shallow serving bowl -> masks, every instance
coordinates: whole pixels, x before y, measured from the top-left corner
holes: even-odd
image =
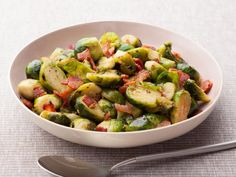
[[[129,22],[107,21],[105,22],[97,22],[82,24],[61,29],[43,36],[35,40],[25,47],[16,57],[12,64],[10,71],[10,80],[11,86],[17,101],[29,116],[28,117],[40,127],[50,133],[65,140],[80,144],[92,146],[103,147],[121,148],[139,146],[160,142],[174,138],[184,134],[195,128],[207,118],[214,108],[222,90],[222,73],[219,66],[215,60],[207,51],[190,40],[189,40],[178,34],[174,33],[162,28],[145,24]],[[164,42],[168,40],[173,42],[173,49],[181,53],[182,57],[191,65],[195,67],[200,73],[203,79],[210,79],[213,83],[213,87],[209,94],[212,101],[203,107],[202,112],[191,118],[176,124],[165,127],[142,131],[113,133],[107,132],[100,132],[80,130],[70,128],[56,124],[45,119],[40,118],[39,116],[25,107],[20,101],[16,88],[18,83],[25,78],[25,66],[33,59],[48,55],[57,47],[65,47],[83,37],[99,36],[108,31],[113,31],[120,35],[127,34],[132,34],[137,36],[141,39],[143,43],[155,46],[159,46]]]

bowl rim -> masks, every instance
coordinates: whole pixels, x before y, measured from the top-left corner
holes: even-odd
[[[84,133],[111,135],[120,136],[128,134],[138,134],[149,133],[155,131],[160,131],[164,129],[167,129],[176,127],[182,124],[187,124],[185,123],[190,122],[202,115],[209,110],[215,105],[219,98],[222,92],[223,84],[223,75],[222,70],[220,66],[213,55],[197,42],[183,35],[163,27],[158,25],[152,25],[147,23],[130,21],[110,20],[104,20],[102,21],[92,21],[84,23],[80,23],[60,28],[57,29],[49,32],[47,32],[32,40],[24,45],[24,47],[19,50],[12,61],[10,65],[10,68],[8,74],[8,79],[10,87],[10,89],[19,104],[28,112],[32,114],[42,121],[46,121],[48,123],[52,126],[55,126],[59,128],[63,128],[69,130],[67,131],[72,131]],[[154,28],[158,28],[167,32],[178,36],[182,38],[195,45],[208,55],[210,59],[214,62],[218,69],[220,78],[219,79],[219,89],[215,97],[207,104],[211,104],[209,106],[199,113],[187,119],[177,123],[162,127],[155,128],[151,129],[134,131],[126,132],[108,132],[94,131],[79,129],[75,129],[63,125],[57,124],[46,119],[42,119],[39,115],[27,108],[20,100],[14,90],[12,84],[12,69],[17,57],[28,47],[35,42],[54,33],[55,33],[69,29],[73,28],[77,28],[81,27],[79,26],[96,24],[103,23],[125,23],[137,25],[142,25]]]

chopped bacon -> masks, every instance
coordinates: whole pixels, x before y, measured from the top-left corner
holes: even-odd
[[[127,88],[128,88],[128,85],[124,85],[120,87],[119,86],[119,91],[122,95],[123,94],[125,93]]]
[[[157,49],[153,46],[147,45],[142,45],[142,47],[147,48],[154,50],[155,50]]]
[[[181,57],[180,53],[179,53],[175,51],[173,51],[172,54],[177,58],[181,58]]]
[[[62,92],[58,92],[54,90],[53,93],[60,97],[63,101],[63,106],[67,105],[68,103],[68,98],[73,91],[73,88],[72,90],[69,86],[67,89]]]
[[[127,105],[123,105],[115,103],[115,109],[120,112],[126,112],[124,113],[132,114],[133,110],[133,106],[131,104],[127,103],[125,104]]]
[[[76,89],[81,85],[83,84],[83,82],[80,78],[72,76],[69,76],[69,77],[61,82],[63,85],[68,85],[71,89],[75,90]]]
[[[39,97],[47,94],[43,88],[39,86],[37,88],[36,86],[33,90],[33,94],[34,98],[38,98]]]
[[[150,75],[150,73],[146,70],[142,70],[138,72],[134,77],[134,81],[137,82],[141,82],[147,79]]]
[[[143,70],[144,67],[143,62],[142,60],[138,58],[134,58],[135,66],[136,66],[136,70],[139,71]]]
[[[159,125],[158,123],[157,128],[162,127],[168,126],[172,124],[171,123],[170,121],[166,119],[167,120],[163,120]]]
[[[54,105],[50,102],[48,104],[44,104],[43,106],[43,110],[50,111],[51,112],[55,112],[56,110]]]
[[[22,97],[20,99],[24,105],[30,109],[34,108],[33,107],[33,103],[30,101]]]
[[[104,118],[104,120],[110,120],[111,118],[110,112],[106,112]]]
[[[92,67],[92,69],[97,70],[97,68],[92,57],[90,52],[88,48],[86,49],[82,52],[81,53],[77,53],[77,57],[79,61],[81,61],[88,60],[90,63]]]
[[[115,51],[115,47],[113,45],[112,48],[109,42],[106,42],[103,46],[102,48],[103,52],[103,54],[107,57],[109,57],[113,55]]]
[[[124,83],[128,82],[129,75],[123,74],[121,74],[121,78]]]
[[[182,71],[174,68],[170,68],[169,71],[176,71],[178,73],[179,79],[179,86],[182,87],[183,87],[184,83],[189,79],[190,79],[190,76],[186,73],[185,73]]]
[[[206,93],[210,93],[209,92],[211,89],[213,85],[213,84],[210,80],[206,80],[202,82],[201,85],[202,90]]]
[[[97,101],[92,98],[86,95],[85,95],[82,101],[90,108],[94,108],[95,107],[97,102],[95,102]]]
[[[68,49],[73,50],[75,50],[75,45],[73,44],[69,44],[68,47]]]
[[[96,127],[96,131],[107,132],[107,128],[99,127],[100,126]]]

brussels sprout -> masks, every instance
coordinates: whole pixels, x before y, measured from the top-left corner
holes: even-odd
[[[43,63],[40,70],[40,83],[46,88],[52,91],[55,90],[59,92],[63,92],[64,91],[68,88],[67,86],[62,84],[62,81],[66,79],[66,76],[64,72],[54,63],[50,62],[51,63]]]
[[[94,121],[99,122],[103,121],[104,119],[105,114],[99,106],[96,101],[91,100],[91,98],[86,95],[79,97],[76,100],[75,108],[81,116],[87,117],[94,120]],[[91,102],[93,103],[90,105],[87,104],[87,99],[90,103]]]
[[[113,103],[123,104],[125,103],[125,99],[124,97],[119,91],[111,89],[103,89],[102,94],[102,96]]]
[[[126,52],[121,51],[117,51],[115,55],[113,56],[115,61],[120,64],[120,71],[125,74],[131,75],[135,73],[136,71],[136,66],[134,61],[131,55]]]
[[[149,49],[148,54],[148,59],[153,60],[158,60],[158,62],[160,58],[160,54],[158,52],[151,49]]]
[[[65,50],[61,48],[56,48],[52,54],[51,54],[49,58],[55,60],[60,60],[58,61],[68,58],[75,58],[75,50],[70,50],[72,49]]]
[[[156,80],[156,84],[167,83],[165,82],[171,81],[168,75],[170,73],[167,71],[163,71],[157,76]]]
[[[96,126],[96,124],[90,120],[85,118],[79,117],[78,118],[73,120],[70,125],[71,128],[79,129],[88,130],[95,130]]]
[[[198,86],[194,80],[189,79],[185,82],[184,87],[191,95],[195,100],[205,102],[209,102],[210,100],[210,99],[204,91]]]
[[[66,117],[72,121],[76,119],[80,118],[77,114],[73,113],[69,113],[63,112],[61,113],[66,116]]]
[[[172,49],[172,43],[170,42],[166,42],[162,45],[161,45],[159,49],[157,49],[157,50],[162,57],[169,59],[176,62],[176,63],[180,63],[185,61],[181,58],[177,58],[173,55],[171,51]]]
[[[160,64],[167,69],[171,68],[175,68],[176,66],[176,65],[175,61],[173,61],[169,59],[162,57],[160,59]]]
[[[111,47],[119,48],[121,43],[121,42],[118,35],[116,33],[112,32],[108,32],[104,33],[101,37],[99,41],[101,45],[102,46],[107,45],[105,44],[109,43]]]
[[[92,67],[90,62],[86,59],[87,60],[83,60],[82,63],[84,66],[92,70]]]
[[[158,91],[155,91],[151,89],[146,88],[142,86],[129,86],[126,91],[126,95],[129,102],[133,104],[142,108],[155,108],[157,105],[157,98],[162,96],[161,95]]]
[[[104,71],[109,70],[115,67],[115,61],[113,57],[108,58],[106,57],[101,57],[98,62],[98,66],[97,67],[99,71]]]
[[[127,44],[129,44],[135,47],[141,47],[142,45],[142,44],[139,38],[136,37],[132,35],[128,34],[127,34],[123,36],[122,37],[121,39],[122,43]]]
[[[38,81],[39,77],[39,74],[42,63],[40,60],[34,60],[30,62],[27,66],[25,71],[26,73],[27,78],[37,79]]]
[[[195,101],[192,97],[191,101],[191,105],[190,110],[188,116],[191,116],[193,114],[198,110],[199,106],[197,102],[198,101]]]
[[[155,127],[159,126],[157,125],[160,124],[164,119],[165,121],[166,117],[162,115],[155,114],[149,113],[148,113],[144,115],[153,125]]]
[[[82,85],[71,94],[69,98],[69,101],[71,105],[74,105],[77,98],[80,96],[86,95],[96,100],[98,100],[101,96],[102,89],[94,83],[90,82],[88,83],[86,83]]]
[[[127,51],[134,48],[132,45],[128,44],[121,44],[121,45],[118,50],[125,51]]]
[[[144,115],[143,116],[135,119],[129,124],[125,127],[125,131],[133,131],[142,130],[151,129],[155,127],[153,123]]]
[[[185,73],[187,73],[190,77],[191,79],[195,80],[198,85],[200,84],[200,75],[198,71],[197,70],[186,63],[178,63],[177,65],[177,69],[181,70]]]
[[[49,58],[49,59],[53,60],[51,59],[55,60],[54,59],[56,60],[58,56],[62,55],[63,54],[65,50],[61,48],[56,48],[52,53]]]
[[[175,84],[174,84],[170,82],[165,82],[167,83],[163,84],[163,92],[164,96],[170,100],[172,99],[175,93],[176,89],[176,88]]]
[[[167,71],[163,66],[158,63],[154,61],[146,61],[145,64],[145,69],[147,69],[150,73],[152,80],[155,80],[159,74],[163,72],[163,71]]]
[[[122,120],[112,119],[108,120],[105,120],[99,124],[97,125],[96,129],[97,131],[112,132],[119,132],[123,131],[124,124]]]
[[[162,83],[171,82],[175,84],[177,90],[179,89],[180,85],[179,81],[179,77],[178,72],[173,70],[174,71],[164,71],[161,73],[160,73],[156,79],[156,83],[158,84]]]
[[[71,122],[72,121],[63,114],[59,112],[55,112],[45,111],[46,110],[42,111],[40,115],[41,117],[53,122],[54,122],[61,125],[68,126],[69,126]]]
[[[84,38],[79,40],[76,44],[75,49],[76,49],[75,51],[76,53],[80,53],[84,51],[84,50],[88,48],[90,52],[92,57],[95,61],[102,57],[103,53],[99,43],[97,39],[98,38],[92,37],[88,38]]]
[[[121,78],[117,73],[117,71],[115,70],[108,70],[108,71],[96,73],[87,73],[86,75],[87,79],[97,84],[98,85],[105,87],[110,87],[116,85],[119,81],[120,83]]]
[[[144,62],[148,60],[148,57],[149,49],[142,47],[138,47],[140,48],[136,48],[126,51],[134,58],[139,58]]]
[[[39,97],[34,100],[34,106],[33,110],[38,114],[39,114],[44,110],[46,105],[48,105],[52,104],[55,109],[59,109],[62,104],[62,100],[60,98],[53,94],[46,94],[46,95]]]
[[[83,81],[87,81],[86,76],[87,73],[94,72],[93,70],[84,64],[75,59],[71,58],[66,58],[68,59],[65,59],[59,62],[58,65],[60,67],[65,71],[69,74],[67,75],[78,77],[82,79]]]
[[[173,124],[184,120],[187,119],[191,105],[191,97],[188,91],[184,90],[181,90],[176,92],[173,99],[174,101],[174,106],[171,112],[171,121]]]
[[[34,95],[34,89],[38,87],[43,89],[42,86],[38,80],[31,79],[27,79],[22,81],[18,84],[17,89],[19,94],[23,97],[27,99],[31,100],[35,98]]]
[[[145,87],[143,88],[151,89],[151,90],[163,92],[163,89],[161,85],[156,85],[150,82],[140,82],[136,84]]]
[[[116,110],[112,103],[104,99],[100,99],[98,102],[99,107],[101,108],[104,113],[109,113],[111,118],[116,118]]]

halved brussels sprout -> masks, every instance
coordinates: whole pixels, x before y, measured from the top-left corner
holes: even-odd
[[[82,79],[83,81],[87,81],[86,76],[87,73],[94,72],[93,70],[84,64],[73,58],[69,58],[65,59],[59,62],[58,65],[60,67],[65,71],[69,74],[67,75],[78,77]]]
[[[62,104],[62,100],[57,96],[53,94],[46,94],[46,95],[39,97],[34,100],[34,106],[33,110],[38,114],[39,114],[44,110],[47,105],[52,105],[55,109],[59,109],[60,108]]]
[[[94,83],[90,82],[88,83],[86,83],[82,85],[71,94],[69,98],[69,101],[71,105],[74,105],[77,98],[80,96],[86,95],[96,100],[98,100],[101,96],[102,89]]]
[[[195,80],[198,85],[200,84],[200,75],[198,71],[194,68],[186,63],[178,63],[177,65],[177,69],[181,70],[185,73],[187,73],[190,77],[191,79]]]
[[[174,85],[172,82],[165,82],[167,83],[163,84],[163,92],[164,96],[170,100],[172,99],[175,93],[176,89],[175,83]]]
[[[49,57],[50,60],[56,60],[58,56],[59,56],[63,54],[65,50],[61,48],[56,48]]]
[[[138,38],[133,35],[127,34],[123,36],[122,36],[121,40],[123,44],[129,44],[135,47],[141,47],[142,45],[142,44],[139,38]]]
[[[105,87],[109,87],[114,86],[119,82],[120,82],[121,78],[117,73],[117,71],[115,70],[108,70],[108,71],[96,73],[87,73],[86,75],[87,79],[97,84],[98,85]]]
[[[144,115],[141,117],[139,117],[135,119],[132,121],[131,122],[131,123],[125,126],[125,131],[133,131],[142,130],[151,129],[155,127],[153,123]]]
[[[149,48],[148,55],[148,59],[153,60],[159,61],[160,59],[160,55],[157,51],[150,49]]]
[[[190,116],[195,113],[198,109],[199,107],[199,103],[198,105],[197,101],[195,101],[192,97],[191,101],[191,105],[190,110],[188,116]]]
[[[127,51],[133,58],[138,58],[142,60],[144,62],[148,60],[148,57],[149,49],[148,49],[144,47],[137,47],[139,48],[135,48]]]
[[[71,128],[79,129],[88,130],[95,130],[96,126],[96,124],[90,120],[85,118],[83,118],[79,116],[78,117],[78,118],[73,120],[70,125]]]
[[[46,88],[52,91],[55,90],[59,92],[63,92],[64,91],[68,88],[67,86],[62,84],[62,81],[66,79],[66,76],[64,72],[54,63],[50,62],[51,63],[43,63],[40,70],[40,83]]]
[[[176,66],[176,65],[175,61],[173,61],[169,59],[162,57],[160,59],[160,64],[167,69],[171,68],[175,68]]]
[[[86,95],[79,97],[76,100],[75,109],[78,111],[79,115],[92,119],[97,122],[100,122],[104,120],[104,118],[105,114],[97,103],[96,101],[91,100],[91,98]]]
[[[38,87],[42,89],[43,89],[43,88],[39,81],[38,80],[30,79],[25,79],[27,80],[23,80],[18,84],[17,89],[19,94],[23,97],[27,99],[31,100],[35,98],[34,95],[34,89]]]
[[[115,67],[115,61],[113,57],[108,58],[106,57],[101,57],[98,62],[98,66],[97,67],[99,71],[104,71],[109,70]]]
[[[99,59],[103,56],[103,52],[97,38],[95,37],[91,37],[89,38],[85,38],[81,39],[76,43],[75,50],[76,53],[80,53],[84,51],[84,50],[88,48],[90,52],[92,57],[95,61]]]
[[[125,74],[131,75],[135,73],[136,71],[136,66],[134,61],[131,55],[126,52],[121,51],[117,51],[116,54],[113,55],[114,60],[118,63],[120,64],[120,71]]]
[[[155,127],[157,127],[162,121],[166,119],[166,117],[162,115],[156,114],[148,113],[144,115],[153,125]]]
[[[27,66],[25,71],[26,73],[27,78],[37,79],[38,81],[39,77],[39,74],[42,63],[40,60],[34,60],[30,62]]]
[[[53,122],[61,125],[68,126],[70,125],[71,121],[70,119],[63,114],[59,112],[52,112],[44,110],[45,111],[42,111],[40,115],[41,117]]]
[[[111,47],[119,48],[121,43],[121,42],[118,35],[116,33],[112,32],[107,32],[105,33],[101,36],[101,37],[99,41],[101,45],[102,46],[107,44],[108,42]]]
[[[119,132],[123,131],[124,125],[123,121],[121,120],[115,119],[111,119],[109,120],[105,120],[99,124],[97,125],[96,129],[97,131],[112,132]]]
[[[210,100],[210,99],[206,93],[198,86],[194,80],[189,79],[185,82],[184,87],[191,95],[195,100],[205,102],[209,102]]]
[[[125,99],[124,97],[119,91],[111,89],[103,89],[102,94],[102,96],[113,103],[123,104],[125,103]]]
[[[121,45],[118,50],[125,51],[127,51],[134,48],[132,45],[128,44],[121,44]]]
[[[179,76],[178,72],[173,70],[174,71],[164,71],[159,74],[156,79],[156,83],[158,84],[162,83],[171,82],[175,84],[177,90],[179,89],[180,85],[179,80]]]
[[[167,71],[164,67],[155,61],[146,61],[145,64],[145,69],[147,69],[150,73],[152,80],[155,80],[159,74],[163,72],[163,71]]]
[[[109,113],[111,118],[116,118],[116,110],[113,104],[107,100],[103,99],[100,99],[98,102],[99,107],[101,108],[104,113]]]
[[[173,124],[184,120],[187,119],[191,105],[191,97],[188,91],[184,90],[181,90],[176,92],[173,99],[174,101],[174,106],[171,112],[171,121]]]
[[[140,82],[135,84],[138,85],[145,87],[143,88],[151,89],[151,90],[163,92],[163,89],[161,85],[156,85],[151,82]]]

